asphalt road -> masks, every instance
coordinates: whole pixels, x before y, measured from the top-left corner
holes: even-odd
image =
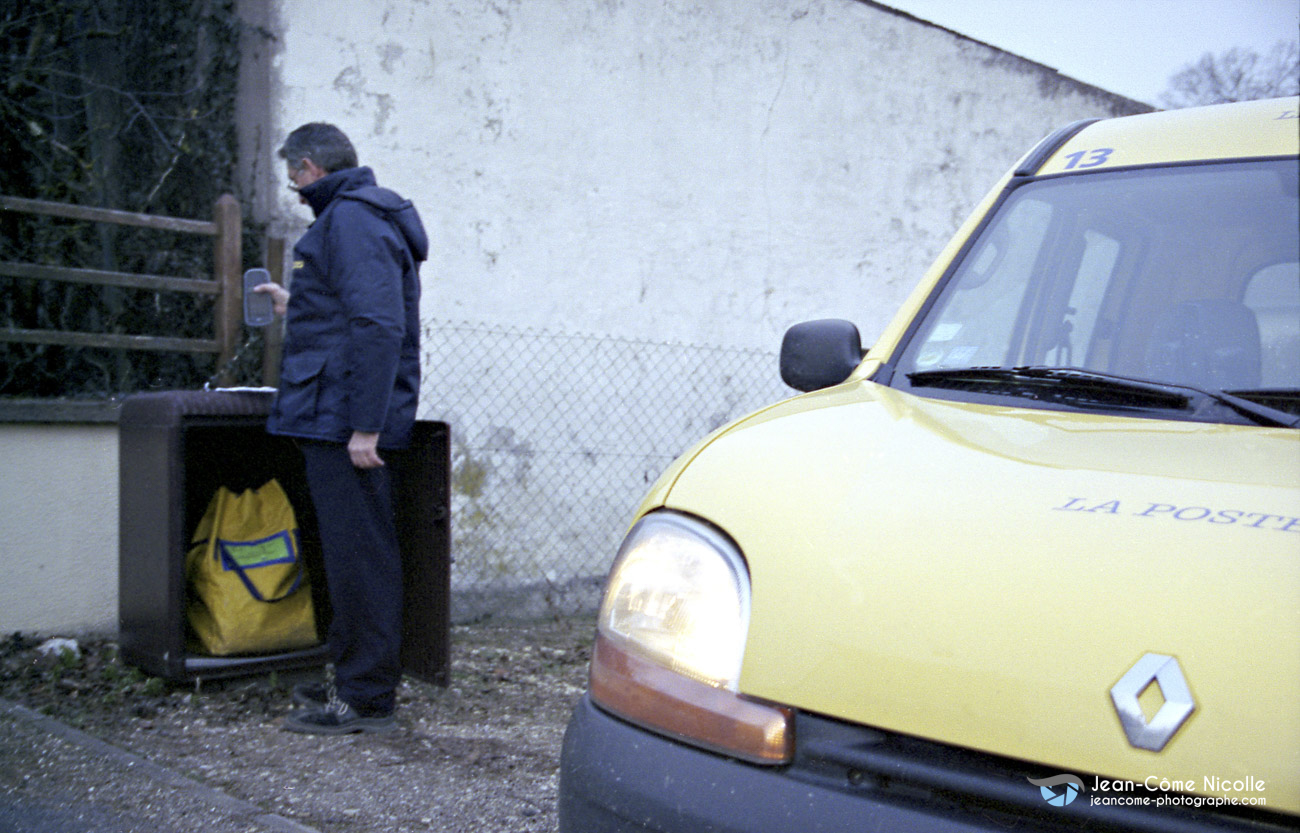
[[[106,743],[24,707],[0,699],[0,833],[238,833],[315,833],[319,831],[272,813]]]

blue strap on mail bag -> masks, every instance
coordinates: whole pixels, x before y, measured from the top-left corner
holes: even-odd
[[[217,490],[194,534],[186,565],[189,590],[188,620],[201,649],[211,655],[274,653],[318,644],[310,590],[299,552],[298,530],[292,506],[278,481],[273,479],[261,487],[236,494],[223,486]]]

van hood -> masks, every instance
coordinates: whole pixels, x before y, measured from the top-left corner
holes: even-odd
[[[786,401],[718,433],[672,470],[656,495],[665,506],[705,518],[730,533],[747,558],[752,580],[751,624],[740,684],[743,693],[844,720],[1032,762],[1080,776],[1175,782],[1185,791],[1234,796],[1233,784],[1259,787],[1269,810],[1300,811],[1300,431],[1140,419],[977,405],[921,398],[867,382],[857,382]],[[1131,744],[1110,691],[1122,680],[1150,719],[1162,702],[1191,699],[1192,713],[1158,752]],[[1187,693],[1179,692],[1174,668],[1164,668],[1157,686],[1144,686],[1155,665],[1125,677],[1148,654],[1174,658]]]

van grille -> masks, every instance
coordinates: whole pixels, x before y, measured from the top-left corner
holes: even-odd
[[[1064,807],[1050,806],[1027,778],[1040,779],[1062,774],[1033,765],[802,713],[795,718],[796,755],[788,776],[831,789],[993,829],[1029,829],[1060,833],[1071,831],[1131,831],[1145,833],[1222,833],[1230,830],[1257,833],[1300,830],[1300,818],[1243,807],[1190,808],[1176,804],[1156,806],[1159,799],[1186,801],[1180,794],[1140,790],[1141,797],[1151,799],[1147,806],[1094,805],[1087,791],[1095,776],[1089,773],[1075,773],[1085,784],[1085,793]]]

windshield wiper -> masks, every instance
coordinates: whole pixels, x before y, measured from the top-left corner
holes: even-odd
[[[1090,380],[1112,380],[1120,384],[1136,385],[1169,390],[1184,390],[1194,392],[1226,406],[1262,425],[1289,427],[1300,427],[1300,419],[1293,414],[1252,401],[1236,394],[1187,384],[1138,379],[1079,368],[1060,368],[1033,366],[1020,369],[1035,375],[1041,375],[1047,378],[1078,378]]]
[[[1300,417],[1286,411],[1253,401],[1241,395],[1241,392],[1232,392],[1188,387],[1197,390],[1251,418],[1263,425],[1274,425],[1282,427],[1300,427]]]
[[[1274,388],[1235,389],[1224,392],[1226,393],[1247,400],[1257,405],[1262,405],[1276,409],[1295,416],[1300,416],[1300,388]]]
[[[906,375],[913,385],[987,389],[991,384],[1015,395],[1076,405],[1087,404],[1125,408],[1150,407],[1180,410],[1192,407],[1191,393],[1226,406],[1261,425],[1292,427],[1300,426],[1300,418],[1286,412],[1257,403],[1228,392],[1205,389],[1197,386],[1140,379],[1074,367],[1022,366],[1013,368],[991,367],[951,368],[914,372]],[[1087,398],[1087,403],[1079,402],[1081,397]]]
[[[1025,366],[1011,368],[985,366],[979,367],[937,369],[910,373],[906,376],[914,387],[931,386],[1000,393],[1038,400],[1107,407],[1138,408],[1187,409],[1191,400],[1189,395],[1160,384],[1064,368]]]

